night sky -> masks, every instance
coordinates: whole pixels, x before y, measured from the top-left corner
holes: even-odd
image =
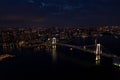
[[[67,24],[71,24],[88,25],[120,25],[120,0],[0,0],[0,23],[11,23],[15,22],[34,23],[47,24],[51,25],[60,24],[60,25]]]

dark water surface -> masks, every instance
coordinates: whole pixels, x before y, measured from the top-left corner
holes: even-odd
[[[113,59],[104,57],[101,57],[101,63],[100,65],[96,65],[95,59],[95,55],[81,51],[76,49],[70,50],[71,49],[67,47],[57,46],[56,50],[54,49],[53,49],[50,51],[45,49],[39,50],[37,51],[32,48],[14,49],[11,51],[7,51],[11,54],[14,54],[15,56],[14,58],[10,58],[0,62],[0,80],[7,80],[5,79],[12,80],[28,80],[33,79],[33,80],[49,79],[64,79],[64,77],[68,78],[69,79],[74,78],[81,79],[85,80],[83,79],[110,79],[115,80],[115,79],[119,80],[120,78],[120,73],[119,68],[115,67],[113,64]],[[108,49],[109,49],[113,48],[107,44],[116,44],[116,48],[111,50],[111,52],[115,53],[118,55],[120,54],[116,53],[119,51],[119,41],[117,39],[115,42],[111,39],[110,41],[107,36],[107,39],[101,38],[101,42],[103,42],[102,40],[107,41],[101,44],[105,45]],[[74,44],[78,45],[76,41],[76,44],[74,41]],[[113,42],[115,43],[110,43]],[[118,42],[116,42],[117,40]],[[81,45],[80,43],[79,45]],[[115,50],[117,51],[114,51]]]

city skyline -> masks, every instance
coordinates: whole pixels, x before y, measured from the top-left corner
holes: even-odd
[[[56,0],[1,0],[0,3],[0,23],[36,23],[50,25],[58,25],[73,24],[86,25],[90,26],[99,25],[120,25],[120,10],[119,12],[120,4],[119,6],[120,1],[118,0],[63,0],[60,1]]]

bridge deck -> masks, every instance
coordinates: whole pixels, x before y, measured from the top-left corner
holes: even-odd
[[[95,51],[94,50],[90,50],[82,47],[83,46],[77,46],[68,44],[58,43],[56,45],[64,46],[73,48],[78,49],[82,51],[91,53],[95,55]],[[120,57],[116,55],[104,53],[102,53],[101,56],[103,56],[107,57],[120,59]]]

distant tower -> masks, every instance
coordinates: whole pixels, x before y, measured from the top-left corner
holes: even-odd
[[[56,43],[56,38],[54,36],[52,39],[52,45],[55,45]]]
[[[55,48],[56,50],[56,38],[54,36],[52,39],[52,48]]]
[[[99,44],[97,44],[96,49],[96,53],[95,51],[96,57],[96,64],[100,64],[100,54],[102,53],[101,49],[101,45]]]

